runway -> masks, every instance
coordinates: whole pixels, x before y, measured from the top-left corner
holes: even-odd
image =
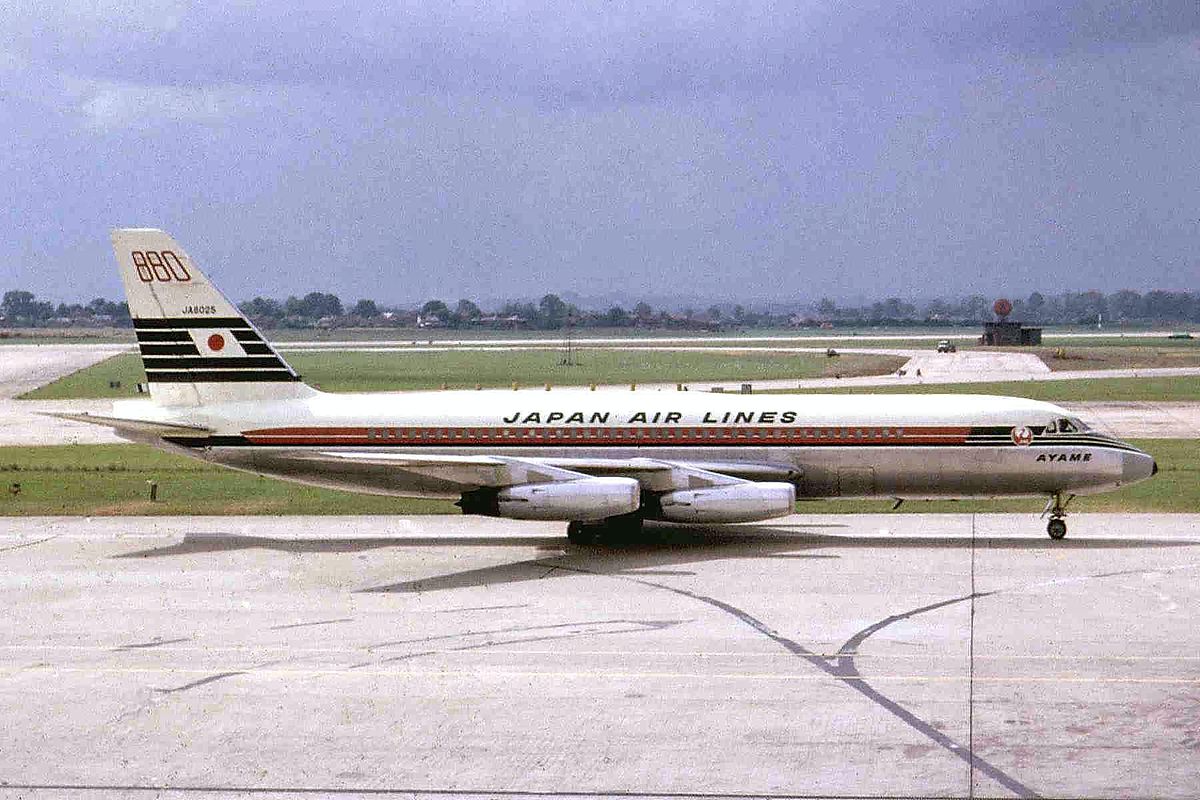
[[[453,517],[0,519],[0,795],[16,797],[376,796],[533,795],[1012,797],[1194,797],[1200,785],[1200,628],[1200,515],[1076,515],[1066,541],[1050,542],[1035,515],[806,516],[722,529],[661,529],[653,542],[625,548],[569,547],[561,525]]]

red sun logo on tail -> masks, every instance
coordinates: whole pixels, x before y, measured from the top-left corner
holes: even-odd
[[[225,345],[225,338],[220,334],[214,333],[208,337],[207,344],[209,349],[215,351],[219,351],[223,349]]]

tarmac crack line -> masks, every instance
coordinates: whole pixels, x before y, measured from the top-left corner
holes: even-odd
[[[983,773],[1021,798],[1039,798],[1038,793],[989,762],[974,755],[971,751],[877,690],[862,676],[853,660],[857,646],[870,636],[895,622],[952,605],[973,600],[974,594],[942,601],[888,617],[856,633],[839,649],[836,659],[821,656],[779,633],[758,618],[722,600],[675,587],[623,575],[612,575],[559,564],[560,569],[601,577],[615,578],[670,592],[711,606],[733,617],[818,669],[861,694],[951,754]]]
[[[60,537],[56,534],[29,542],[26,542],[6,547],[0,548],[0,552],[8,552],[36,546]]]

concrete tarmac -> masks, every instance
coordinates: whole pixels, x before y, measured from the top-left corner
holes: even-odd
[[[1200,515],[1077,515],[1065,542],[1049,541],[1036,515],[799,516],[749,526],[662,529],[647,544],[614,548],[569,546],[561,525],[458,517],[37,518],[0,521],[0,797],[197,797],[590,795],[990,797],[1195,797],[1200,791]]]

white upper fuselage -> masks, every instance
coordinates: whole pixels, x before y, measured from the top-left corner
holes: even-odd
[[[309,425],[386,427],[390,426],[643,427],[776,425],[791,427],[809,425],[900,425],[1037,426],[1074,415],[1055,405],[1027,399],[981,395],[833,395],[811,394],[751,395],[715,393],[556,389],[552,391],[506,390],[361,393],[313,392],[312,396],[287,400],[234,402],[204,406],[158,406],[147,401],[125,401],[116,407],[144,419],[149,412],[158,420],[207,427],[225,435],[267,427]]]

